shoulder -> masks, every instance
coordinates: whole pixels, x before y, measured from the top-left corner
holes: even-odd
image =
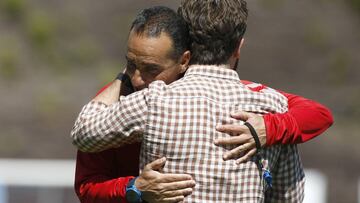
[[[242,80],[241,79],[241,83],[245,85],[245,87],[254,92],[255,92],[269,96],[273,101],[283,107],[282,110],[283,111],[287,110],[288,106],[288,101],[287,97],[280,92],[272,88],[262,84],[253,82],[252,81]]]
[[[153,92],[153,93],[157,92],[161,92],[166,90],[168,87],[168,86],[165,82],[160,80],[156,80],[149,84],[148,88],[149,90],[149,92]]]
[[[279,93],[278,91],[265,85],[258,83],[257,83],[250,81],[245,80],[241,80],[241,83],[245,85],[246,87],[252,91],[257,92],[262,92],[267,93],[265,92],[272,93]]]

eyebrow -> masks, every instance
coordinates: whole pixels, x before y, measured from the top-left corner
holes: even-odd
[[[155,69],[159,69],[162,67],[158,64],[152,63],[141,62],[141,64],[147,67],[148,68]]]
[[[149,71],[155,71],[162,70],[162,66],[160,64],[154,63],[150,63],[141,61],[140,63],[141,65],[142,66],[147,68],[151,70]],[[134,63],[135,65],[135,60],[130,58],[126,55],[125,56],[126,60],[131,63]]]

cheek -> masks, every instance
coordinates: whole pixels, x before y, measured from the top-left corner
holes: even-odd
[[[176,69],[170,69],[166,71],[165,71],[158,75],[156,79],[158,80],[162,80],[167,84],[171,83],[178,79],[180,74],[178,70]]]

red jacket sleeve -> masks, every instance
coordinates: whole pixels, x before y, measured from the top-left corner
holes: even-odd
[[[295,144],[302,143],[306,142],[315,137],[319,135],[329,128],[333,123],[333,117],[329,109],[317,102],[295,95],[279,91],[288,98],[288,112],[283,114],[268,114],[263,116],[265,121],[267,136],[267,145],[282,144]]]
[[[115,162],[115,153],[113,149],[102,152],[90,154],[79,151],[78,150],[76,163],[75,184],[75,190],[79,198],[82,203],[90,203],[101,202],[110,203],[121,202],[125,201],[124,198],[125,188],[127,184],[132,177],[131,176],[118,178],[114,177],[116,174],[114,170],[116,166]]]
[[[139,162],[140,144],[136,142],[135,144],[127,145],[120,148],[107,150],[99,153],[86,153],[79,151],[77,153],[75,180],[75,190],[78,197],[82,203],[113,203],[126,202],[125,197],[125,192],[126,186],[131,179],[138,175],[138,166]],[[102,88],[96,95],[98,95],[112,84],[112,82]]]
[[[137,144],[127,145],[120,148],[107,150],[99,153],[85,153],[78,150],[76,163],[75,182],[75,190],[77,195],[82,203],[114,203],[125,202],[125,190],[128,183],[133,177],[138,175],[139,152],[140,144],[136,143]]]
[[[303,143],[321,134],[333,124],[333,118],[329,109],[317,102],[295,95],[280,91],[288,100],[288,112],[284,113],[268,114],[264,115],[267,137],[267,146],[278,144],[294,144]],[[254,91],[260,91],[268,87],[248,81],[243,81],[241,82]]]

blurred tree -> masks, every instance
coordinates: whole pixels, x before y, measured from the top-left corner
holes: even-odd
[[[28,36],[33,44],[37,47],[44,48],[48,47],[52,41],[53,41],[56,28],[56,26],[55,22],[50,16],[45,13],[41,12],[32,12],[27,18],[26,24],[26,28]]]
[[[63,103],[61,99],[61,96],[52,91],[46,91],[42,92],[39,92],[37,97],[36,104],[36,109],[39,114],[43,117],[47,118],[48,119],[53,119],[53,117],[56,117],[57,113],[63,109]]]
[[[14,79],[17,75],[18,77],[18,69],[17,71],[18,66],[18,62],[19,60],[18,55],[15,49],[13,48],[8,47],[3,49],[0,52],[0,73],[3,78],[10,79]]]
[[[353,8],[359,12],[360,14],[360,0],[349,0],[349,1]]]
[[[26,8],[26,4],[25,0],[1,0],[0,3],[1,10],[3,10],[7,17],[14,20],[18,20],[22,18],[24,16]]]
[[[100,50],[100,49],[96,43],[96,39],[95,39],[88,37],[82,37],[82,38],[78,40],[71,44],[67,51],[63,54],[67,55],[67,60],[73,64],[77,65],[86,66],[97,62],[99,58]]]

